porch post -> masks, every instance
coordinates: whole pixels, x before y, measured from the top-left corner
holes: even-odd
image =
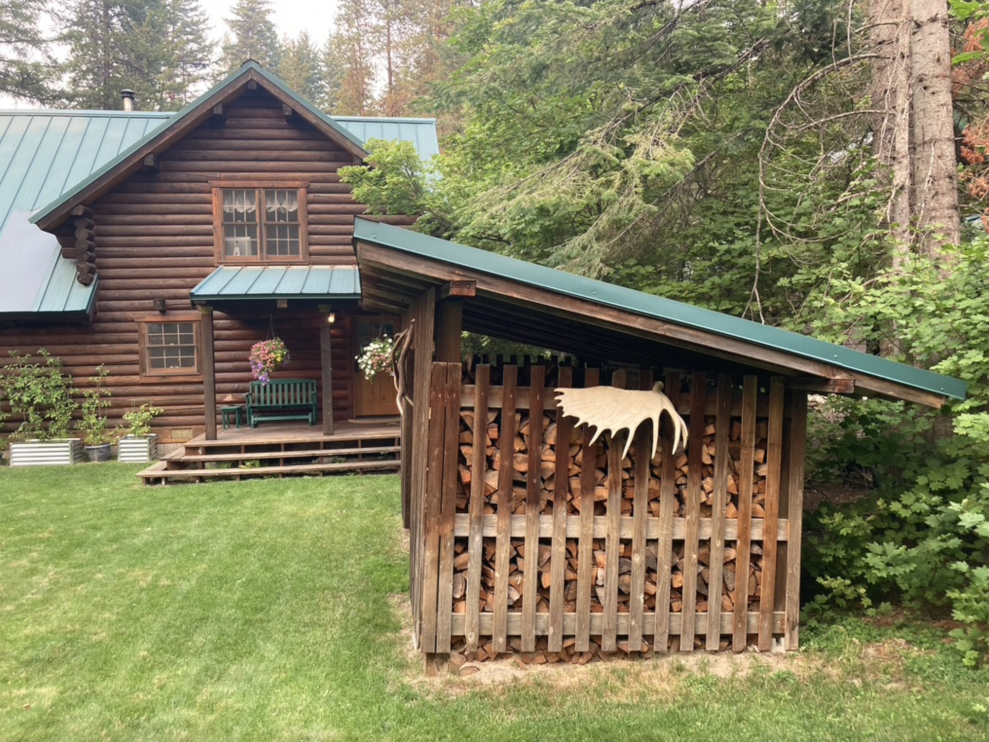
[[[334,315],[330,306],[320,306],[320,346],[321,356],[323,435],[332,435],[334,431],[333,410],[332,338],[333,321]]]
[[[455,299],[448,299],[436,303],[436,360],[442,362],[461,363],[461,358],[463,318],[463,302]]]
[[[202,316],[200,326],[202,346],[202,369],[204,389],[205,440],[216,440],[217,436],[216,405],[216,389],[214,343],[213,308],[207,305],[203,305],[198,308]]]

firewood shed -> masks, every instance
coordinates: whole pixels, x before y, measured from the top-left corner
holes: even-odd
[[[456,651],[478,661],[515,650],[527,661],[587,661],[600,654],[797,649],[799,633],[801,526],[808,394],[842,394],[905,400],[934,407],[966,395],[964,382],[779,329],[357,218],[354,235],[365,309],[402,316],[412,340],[403,362],[402,512],[410,537],[411,600],[417,648],[435,662]],[[591,440],[594,429],[559,413],[555,388],[608,385],[647,390],[658,380],[690,433],[685,449],[675,452],[668,418],[655,456],[650,423],[638,427],[624,458],[624,438]],[[578,362],[529,364],[462,362],[463,330],[564,352]]]

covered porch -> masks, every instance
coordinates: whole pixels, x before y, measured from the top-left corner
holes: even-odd
[[[333,436],[347,420],[393,415],[397,412],[391,380],[384,377],[369,383],[356,369],[354,358],[364,335],[385,330],[386,318],[364,312],[359,308],[360,284],[356,266],[248,266],[222,265],[193,289],[189,297],[199,313],[204,419],[203,435],[185,443],[230,441],[233,435],[247,440],[252,434],[265,439],[289,435],[283,431],[303,428],[308,441]],[[267,422],[250,432],[243,401],[252,381],[247,358],[252,344],[274,336],[283,338],[292,359],[286,368],[272,375],[274,381],[304,380],[317,388],[318,424],[285,426]],[[238,416],[244,428],[226,427],[225,423],[233,426]]]

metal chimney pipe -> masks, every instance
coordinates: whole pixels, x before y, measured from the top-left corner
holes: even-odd
[[[133,111],[134,109],[135,91],[128,89],[123,89],[120,93],[122,100],[122,107],[124,111]]]

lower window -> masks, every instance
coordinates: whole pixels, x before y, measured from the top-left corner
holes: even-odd
[[[198,374],[199,370],[199,355],[198,322],[181,320],[171,321],[163,321],[158,319],[141,322],[141,337],[142,373],[151,375]]]

